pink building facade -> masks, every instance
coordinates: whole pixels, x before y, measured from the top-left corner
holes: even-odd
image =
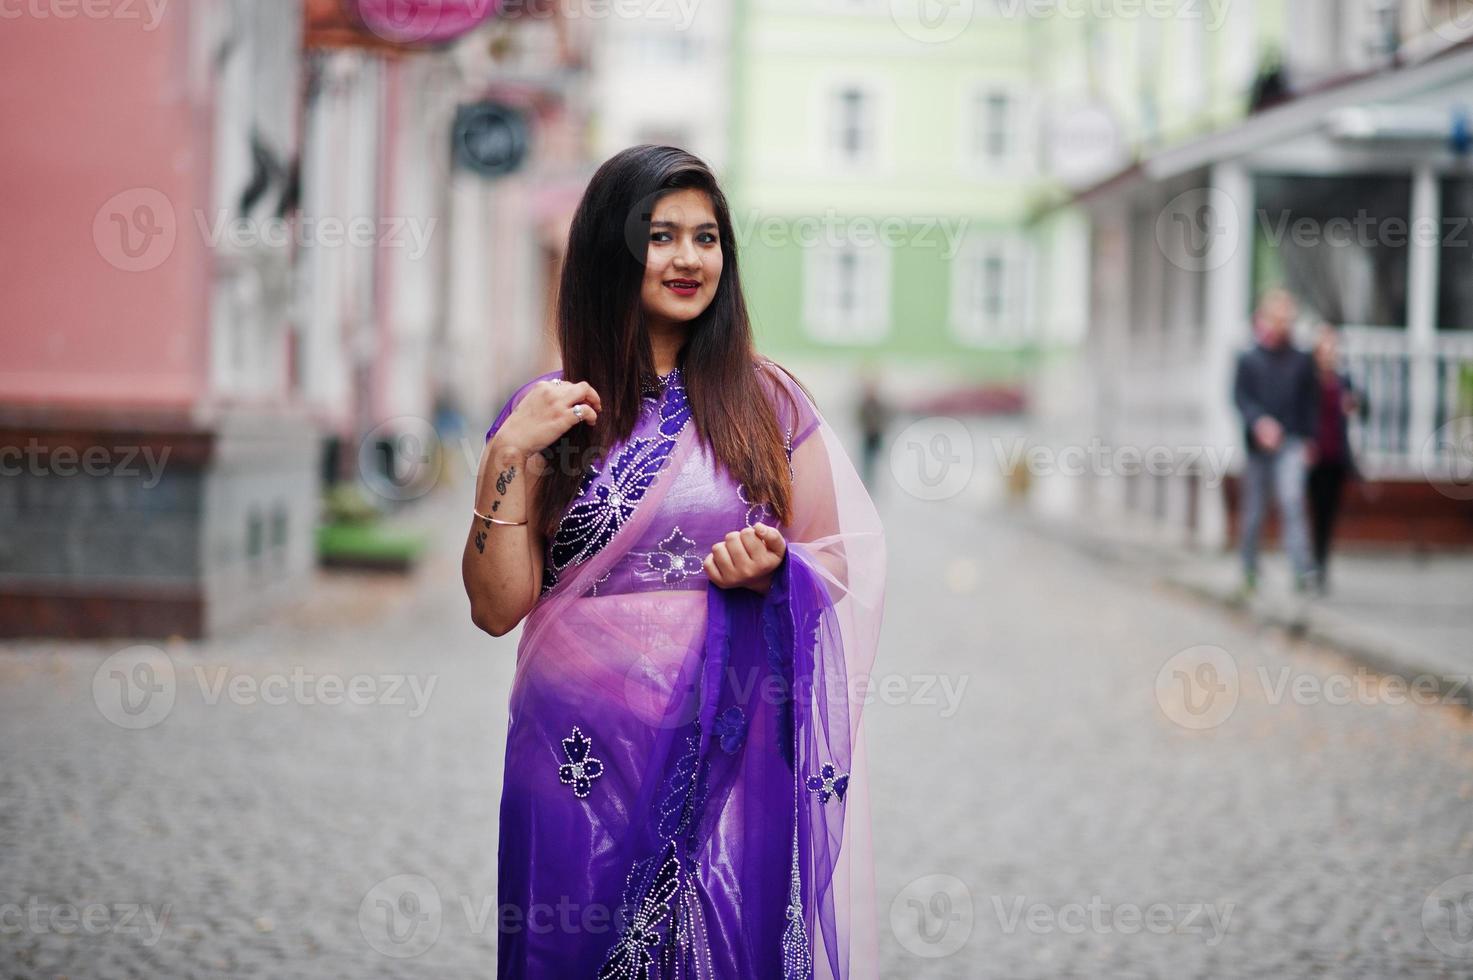
[[[568,32],[544,21],[519,26],[518,65],[440,47],[398,48],[349,21],[323,26],[317,0],[193,0],[186,4],[127,5],[98,17],[21,15],[0,30],[0,129],[7,145],[0,256],[7,271],[0,342],[0,635],[197,636],[226,630],[299,591],[314,569],[314,538],[324,480],[363,480],[388,510],[435,487],[401,437],[433,433],[437,404],[455,404],[475,431],[513,384],[547,360],[546,315],[567,215],[587,174],[578,71],[567,69]],[[457,170],[449,155],[455,105],[501,92],[520,105],[536,129],[525,169],[495,181]],[[469,480],[475,457],[448,443],[439,447]]]

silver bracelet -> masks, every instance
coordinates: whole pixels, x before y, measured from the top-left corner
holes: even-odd
[[[495,524],[510,526],[520,526],[528,524],[528,520],[524,519],[520,521],[509,521],[488,516],[481,513],[473,508],[473,514],[484,521]]]

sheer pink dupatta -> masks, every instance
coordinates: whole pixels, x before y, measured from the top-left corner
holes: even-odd
[[[849,754],[849,777],[843,813],[842,842],[833,865],[829,894],[834,925],[815,929],[814,977],[877,977],[878,948],[867,764],[860,722],[882,625],[886,572],[886,549],[883,527],[872,500],[833,429],[796,385],[779,371],[778,380],[799,403],[798,431],[814,429],[793,451],[794,505],[791,520],[781,527],[791,550],[816,572],[826,589],[831,607],[823,613],[812,687],[813,716],[831,729],[817,733],[837,758]]]

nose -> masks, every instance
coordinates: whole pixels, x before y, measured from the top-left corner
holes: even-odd
[[[674,265],[684,271],[698,269],[701,263],[700,256],[691,239],[687,237],[683,239],[672,261]]]

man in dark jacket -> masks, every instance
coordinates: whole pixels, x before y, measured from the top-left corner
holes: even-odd
[[[1319,389],[1313,357],[1293,346],[1289,336],[1299,310],[1292,294],[1277,288],[1262,295],[1254,317],[1256,345],[1238,358],[1233,397],[1243,420],[1247,457],[1240,500],[1242,534],[1241,551],[1246,590],[1252,591],[1257,585],[1258,542],[1270,494],[1277,503],[1284,545],[1290,559],[1296,588],[1302,591],[1310,585],[1314,574],[1305,505],[1307,446],[1316,431]]]

